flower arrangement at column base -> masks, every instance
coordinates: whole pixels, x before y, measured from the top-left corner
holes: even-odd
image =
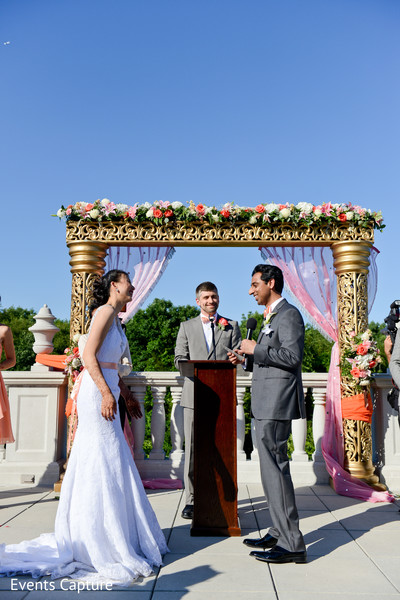
[[[353,331],[351,335],[353,341],[350,347],[345,350],[340,364],[342,377],[351,381],[352,386],[358,393],[348,397],[342,397],[341,401],[342,409],[344,445],[344,467],[353,476],[364,481],[378,491],[387,490],[386,486],[380,483],[372,461],[372,441],[371,426],[373,407],[370,391],[370,385],[373,371],[381,360],[380,354],[376,344],[372,337],[371,330],[357,336]]]

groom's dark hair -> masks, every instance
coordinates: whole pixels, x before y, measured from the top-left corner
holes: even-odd
[[[214,292],[214,290],[218,296],[218,290],[214,283],[210,282],[211,281],[207,281],[202,283],[201,283],[197,286],[196,291],[196,297],[198,298],[200,297],[200,293],[203,292],[207,291]]]
[[[276,293],[281,294],[284,286],[284,281],[283,274],[280,268],[273,265],[265,264],[259,264],[253,269],[252,276],[257,273],[261,273],[261,280],[266,283],[272,279],[275,281],[274,290]]]

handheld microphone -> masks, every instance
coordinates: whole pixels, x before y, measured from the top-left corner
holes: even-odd
[[[246,325],[247,329],[246,339],[252,339],[252,337],[253,333],[257,326],[257,320],[254,318],[249,318],[247,321]],[[247,368],[248,358],[245,354],[245,360],[243,366],[243,367],[246,371]]]
[[[257,320],[254,318],[249,318],[247,321],[246,325],[247,329],[246,339],[252,339],[252,337],[253,333],[257,326]]]

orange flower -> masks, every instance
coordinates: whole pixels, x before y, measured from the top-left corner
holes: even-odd
[[[161,218],[162,216],[162,211],[159,209],[154,208],[153,211],[153,216],[156,218]]]
[[[171,209],[167,209],[164,214],[164,216],[168,218],[172,216],[173,215],[173,211]]]
[[[261,204],[260,204],[256,206],[255,210],[256,212],[261,214],[261,213],[265,212],[265,207]]]
[[[205,209],[203,204],[198,204],[196,207],[196,212],[201,215],[204,215],[205,213]]]
[[[93,209],[94,205],[95,204],[88,203],[86,206],[86,212],[88,212]]]
[[[226,209],[222,209],[220,212],[220,214],[226,218],[229,218],[230,214],[229,210]]]
[[[347,217],[345,213],[340,213],[338,216],[339,220],[343,222],[347,221]]]

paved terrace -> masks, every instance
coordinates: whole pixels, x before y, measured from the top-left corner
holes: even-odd
[[[242,538],[190,537],[190,523],[179,516],[183,506],[182,491],[150,491],[149,497],[167,538],[170,552],[165,558],[165,565],[151,577],[139,580],[130,588],[115,588],[111,591],[62,591],[58,580],[56,591],[26,591],[27,582],[39,581],[24,577],[13,578],[13,585],[21,587],[19,591],[10,591],[12,579],[0,578],[0,600],[39,600],[83,598],[110,600],[290,600],[393,600],[400,597],[400,504],[374,504],[338,496],[327,486],[297,487],[296,492],[297,503],[308,552],[308,564],[268,565],[249,557],[248,551],[242,542],[243,537],[264,534],[269,524],[269,513],[259,484],[245,484],[239,488],[239,514],[242,531]],[[11,543],[34,537],[43,532],[52,532],[58,502],[48,488],[22,488],[16,489],[0,488],[0,534],[2,542]]]

